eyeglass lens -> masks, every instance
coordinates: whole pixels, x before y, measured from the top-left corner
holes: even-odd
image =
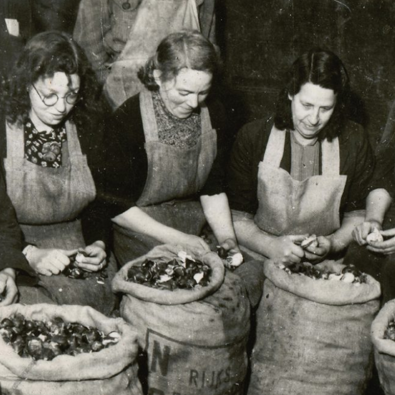
[[[48,106],[52,106],[56,104],[58,102],[59,98],[58,94],[53,93],[47,96],[42,96],[38,91],[34,84],[32,84],[33,87],[44,104]],[[68,94],[64,96],[64,98],[68,104],[73,105],[71,104],[75,104],[78,98],[78,93],[73,92],[69,92]]]

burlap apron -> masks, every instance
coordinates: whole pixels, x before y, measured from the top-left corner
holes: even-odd
[[[96,192],[95,185],[86,158],[82,153],[76,129],[72,124],[66,123],[67,143],[62,147],[63,163],[58,169],[38,166],[24,159],[24,133],[14,125],[7,125],[7,157],[4,161],[6,173],[7,191],[15,208],[18,221],[23,231],[26,242],[34,244],[40,248],[52,248],[73,249],[85,246],[80,220],[78,216],[87,205],[95,198]],[[48,295],[57,304],[72,304],[89,305],[105,313],[110,313],[114,306],[115,298],[111,291],[110,285],[111,279],[116,270],[115,260],[111,259],[108,268],[109,278],[105,285],[97,283],[96,278],[81,280],[70,279],[62,275],[50,276],[40,276],[39,285],[45,295],[41,301],[46,303]],[[41,302],[35,295],[34,301],[27,300],[32,294],[27,290],[21,290],[21,303]]]
[[[277,236],[305,234],[329,235],[340,227],[340,220],[339,211],[342,196],[346,182],[347,176],[340,174],[340,160],[339,143],[337,138],[331,142],[324,140],[321,145],[322,159],[322,175],[313,176],[302,181],[294,180],[289,173],[279,166],[283,156],[286,134],[288,132],[278,130],[273,126],[263,160],[259,165],[258,176],[258,188],[257,192],[259,204],[254,220],[261,230],[269,234]],[[245,251],[256,258],[263,257],[245,248]]]
[[[116,61],[112,64],[111,69],[104,86],[104,91],[110,103],[114,109],[121,105],[125,100],[141,91],[143,87],[137,76],[138,69],[145,64],[148,59],[155,54],[157,47],[161,40],[170,34],[184,29],[191,30],[200,30],[199,23],[198,14],[195,0],[143,0],[138,8],[136,19],[130,32],[129,38],[123,50]]]
[[[199,201],[188,200],[189,197],[197,193],[204,185],[208,177],[217,153],[217,136],[215,131],[212,127],[207,107],[204,104],[201,108],[201,119],[202,135],[194,148],[182,149],[159,142],[157,125],[153,106],[151,93],[143,91],[140,95],[140,107],[143,123],[145,138],[145,147],[148,159],[148,168],[146,184],[136,205],[158,222],[186,233],[198,235],[205,223],[205,217]],[[114,229],[114,250],[119,263],[123,264],[146,253],[155,246],[161,244],[158,240],[129,230],[115,224]]]

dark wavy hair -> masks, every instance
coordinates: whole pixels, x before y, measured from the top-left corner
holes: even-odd
[[[52,77],[57,72],[63,72],[69,77],[73,74],[77,74],[80,78],[79,99],[70,113],[68,117],[78,127],[89,121],[91,116],[99,111],[99,100],[101,89],[82,49],[68,34],[56,31],[49,31],[38,34],[30,39],[16,61],[13,68],[2,84],[2,105],[7,121],[12,124],[26,122],[31,106],[29,95],[29,89],[38,79]]]
[[[212,43],[203,36],[200,32],[193,30],[186,30],[170,34],[162,40],[157,49],[156,54],[149,59],[144,66],[139,69],[138,77],[148,90],[158,90],[159,88],[152,73],[156,69],[162,72],[160,78],[162,82],[169,81],[177,76],[181,69],[187,68],[212,74],[214,79],[218,74],[220,67],[220,60],[215,48]]]
[[[339,135],[346,121],[347,108],[350,91],[348,74],[341,60],[333,52],[319,48],[313,48],[299,57],[293,64],[288,72],[286,86],[279,94],[274,121],[276,128],[280,130],[289,129],[294,129],[292,114],[291,103],[289,96],[293,97],[298,94],[302,86],[309,82],[323,88],[333,90],[337,97],[335,109],[328,123],[322,130],[319,135],[320,139],[328,138],[330,140]]]

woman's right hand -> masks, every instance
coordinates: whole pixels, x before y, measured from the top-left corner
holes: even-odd
[[[395,228],[394,228],[379,232],[383,235],[386,239],[380,242],[375,242],[368,245],[367,249],[373,252],[385,255],[390,255],[395,253]]]
[[[77,250],[49,249],[43,249],[32,246],[28,246],[30,247],[26,253],[26,257],[30,265],[35,271],[36,273],[41,274],[47,276],[56,275],[63,271],[70,263],[69,257],[77,252]]]
[[[173,242],[173,244],[178,244],[185,245],[189,247],[194,250],[197,249],[199,252],[199,250],[203,250],[203,252],[210,252],[210,249],[208,245],[201,237],[194,235],[183,233],[182,233],[177,237],[177,241]]]
[[[367,239],[366,241],[367,236],[371,233],[376,229],[380,231],[382,228],[381,224],[376,221],[364,221],[363,223],[356,226],[352,232],[352,235],[355,241],[360,245],[366,245],[367,243]]]
[[[230,239],[226,239],[223,243],[220,243],[219,247],[223,248],[228,254],[232,254],[241,253],[241,251],[237,243],[233,238],[228,238]]]
[[[284,236],[278,237],[272,236],[268,246],[268,257],[272,260],[277,263],[290,264],[295,263],[299,263],[305,255],[304,249],[295,243],[300,243],[309,235],[290,235],[288,236]]]

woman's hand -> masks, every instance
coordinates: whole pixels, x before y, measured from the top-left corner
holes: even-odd
[[[234,239],[226,239],[224,242],[219,245],[219,247],[224,249],[227,253],[235,254],[237,253],[241,253],[240,249],[237,243]]]
[[[173,244],[179,244],[187,246],[193,250],[195,250],[205,252],[210,252],[210,249],[207,243],[201,237],[194,235],[184,233],[180,232],[180,234],[177,238],[177,241],[174,241]]]
[[[390,237],[390,238],[381,242],[376,242],[373,244],[367,246],[367,249],[374,252],[386,255],[389,255],[395,253],[395,228],[387,230],[383,231],[380,231],[381,235],[385,237]]]
[[[76,253],[77,250],[49,249],[43,249],[35,247],[36,246],[29,245],[27,250],[24,250],[26,258],[33,269],[34,269],[36,273],[41,274],[47,276],[56,275],[63,271],[70,263],[69,257]]]
[[[15,271],[12,269],[5,269],[0,272],[0,294],[2,295],[2,299],[0,302],[0,306],[6,306],[12,304],[16,302],[18,298],[18,290],[15,281]]]
[[[317,263],[322,262],[331,251],[331,247],[332,247],[330,238],[323,236],[316,237],[318,245],[316,247],[314,246],[310,246],[305,249],[305,255],[306,259],[312,263]]]
[[[305,251],[298,245],[295,243],[300,243],[309,235],[292,235],[286,236],[276,237],[272,236],[268,246],[268,257],[272,260],[277,263],[282,263],[286,264],[299,263],[305,255]]]
[[[79,267],[86,271],[95,272],[103,269],[106,264],[106,258],[107,256],[105,250],[105,243],[101,241],[97,241],[89,245],[84,248],[78,249],[79,252],[83,252],[88,256],[83,256],[77,263],[78,267]]]
[[[371,233],[376,229],[380,231],[382,227],[380,223],[376,221],[366,221],[361,224],[356,226],[353,231],[352,234],[354,240],[360,245],[366,245],[367,243],[367,239],[366,241],[367,236]]]

